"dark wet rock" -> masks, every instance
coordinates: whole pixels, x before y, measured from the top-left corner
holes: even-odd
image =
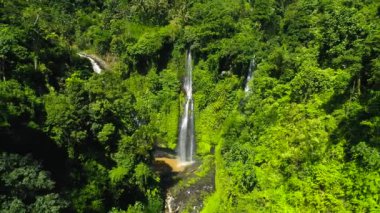
[[[213,155],[210,155],[208,159],[203,164],[199,161],[187,166],[179,172],[172,170],[174,169],[163,161],[156,161],[153,165],[154,169],[160,176],[161,181],[160,181],[162,192],[162,196],[165,197],[165,212],[170,213],[190,212],[194,213],[202,211],[204,201],[215,189],[214,181],[215,175],[215,168]],[[154,153],[155,158],[167,158],[169,159],[175,157],[173,151],[162,148],[157,148]]]
[[[184,211],[189,212],[196,213],[201,211],[203,207],[203,203],[206,197],[207,197],[215,190],[214,182],[215,172],[213,168],[205,175],[201,177],[196,174],[196,172],[199,168],[199,165],[200,164],[188,167],[184,172],[177,175],[181,176],[181,184],[174,185],[173,187],[169,188],[166,194],[165,212],[171,213],[184,212]]]

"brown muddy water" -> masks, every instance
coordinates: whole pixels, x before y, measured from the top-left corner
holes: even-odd
[[[186,166],[181,164],[178,159],[175,159],[167,157],[159,157],[155,158],[155,160],[158,164],[163,163],[170,167],[172,173],[173,172],[183,172]]]

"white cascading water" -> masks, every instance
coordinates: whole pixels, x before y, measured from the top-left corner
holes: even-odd
[[[250,63],[247,77],[245,84],[245,89],[243,90],[247,93],[250,92],[251,88],[250,87],[250,81],[251,81],[253,76],[253,72],[255,68],[256,64],[255,63],[255,59],[253,58]]]
[[[195,145],[194,136],[194,123],[193,108],[192,85],[192,59],[191,52],[189,49],[187,53],[186,63],[186,67],[183,85],[183,89],[185,90],[186,96],[186,102],[184,106],[184,110],[182,118],[180,125],[180,129],[178,143],[178,151],[179,159],[182,164],[193,163],[193,157]]]
[[[95,72],[99,74],[100,74],[102,70],[99,65],[94,59],[87,55],[86,54],[78,53],[78,54],[80,57],[88,59],[91,63],[94,73]]]

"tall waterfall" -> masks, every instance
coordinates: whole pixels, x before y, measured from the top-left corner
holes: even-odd
[[[99,74],[100,74],[102,70],[99,65],[94,59],[87,55],[86,54],[78,53],[78,54],[80,57],[85,58],[89,60],[92,66],[94,72],[98,73]]]
[[[251,89],[249,84],[252,79],[253,75],[253,71],[254,71],[256,65],[255,60],[253,57],[250,63],[247,77],[245,84],[245,89],[243,90],[247,93],[250,92]]]
[[[191,52],[189,49],[187,53],[186,63],[185,76],[184,75],[183,89],[186,94],[186,101],[184,106],[184,110],[181,121],[180,126],[178,141],[178,153],[181,163],[189,163],[193,162],[193,156],[195,147],[194,134],[194,120],[193,109],[192,84],[192,57]]]

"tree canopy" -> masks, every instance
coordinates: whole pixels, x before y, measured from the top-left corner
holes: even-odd
[[[177,145],[179,124],[184,102],[182,85],[187,50],[191,50],[194,65],[193,80],[196,150],[196,160],[205,164],[215,165],[215,192],[204,200],[202,212],[346,212],[375,212],[380,210],[380,4],[377,0],[208,0],[177,0],[123,0],[77,0],[63,1],[41,0],[1,0],[0,8],[0,209],[9,212],[160,212],[164,210],[165,190],[159,186],[163,181],[153,167],[155,149],[159,147],[175,150]],[[88,60],[77,53],[85,53],[96,59],[102,59],[109,66],[99,74],[94,73]],[[247,76],[252,68],[252,80],[247,82]]]

